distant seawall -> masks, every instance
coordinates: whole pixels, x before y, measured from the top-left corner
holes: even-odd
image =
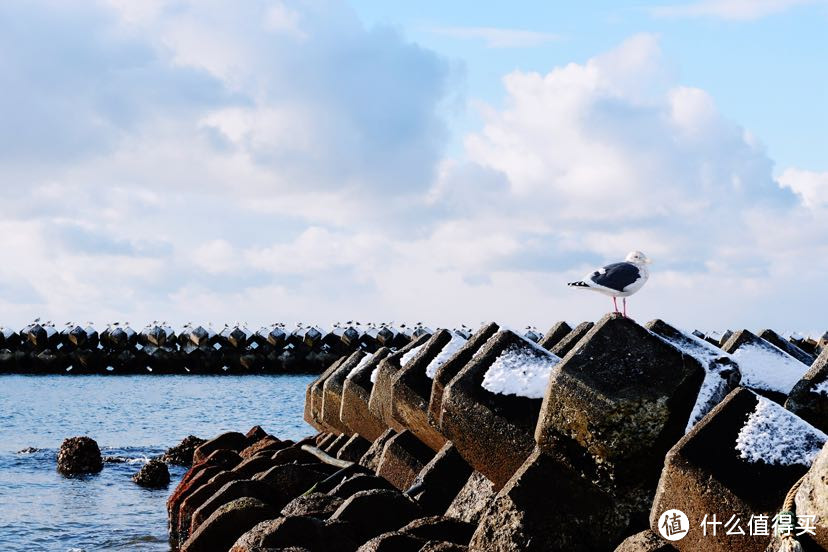
[[[0,374],[107,374],[120,375],[143,374],[206,374],[320,373],[336,359],[357,350],[372,352],[381,347],[399,348],[410,342],[412,338],[432,331],[422,326],[354,325],[336,326],[329,331],[316,326],[298,326],[292,330],[277,324],[253,332],[242,325],[226,326],[218,331],[200,326],[187,326],[177,331],[163,324],[151,325],[137,332],[128,326],[111,325],[100,332],[90,325],[85,327],[68,325],[63,328],[56,328],[49,324],[34,323],[20,330],[0,328]]]

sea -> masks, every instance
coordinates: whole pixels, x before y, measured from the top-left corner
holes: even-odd
[[[137,486],[130,478],[147,461],[191,434],[207,439],[225,431],[245,431],[257,424],[278,438],[298,440],[315,432],[303,419],[304,390],[314,375],[181,376],[153,375],[121,376],[103,375],[47,376],[0,375],[0,552],[171,551],[167,536],[166,501],[187,468],[170,466],[171,482],[167,489],[151,490]],[[106,463],[100,474],[66,478],[56,471],[57,452],[63,439],[84,434],[97,440],[103,455],[126,458],[126,463]]]

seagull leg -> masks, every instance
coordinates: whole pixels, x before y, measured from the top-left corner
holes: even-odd
[[[623,297],[622,299],[623,311],[623,315],[626,319],[627,316],[626,309],[626,297]]]
[[[617,304],[617,300],[615,296],[613,296],[614,312],[616,313],[620,312],[618,310]]]

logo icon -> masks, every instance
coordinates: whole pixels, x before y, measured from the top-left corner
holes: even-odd
[[[658,530],[662,537],[670,541],[677,541],[685,537],[689,530],[689,519],[682,511],[675,509],[664,511],[659,519],[658,526]]]

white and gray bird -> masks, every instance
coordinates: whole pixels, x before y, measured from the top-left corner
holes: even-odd
[[[651,263],[644,253],[637,251],[631,251],[623,262],[613,263],[593,271],[584,277],[581,281],[571,282],[566,285],[576,288],[597,291],[613,297],[614,312],[618,312],[617,297],[623,297],[623,314],[626,318],[626,298],[641,289],[649,277],[649,273],[646,265]]]

